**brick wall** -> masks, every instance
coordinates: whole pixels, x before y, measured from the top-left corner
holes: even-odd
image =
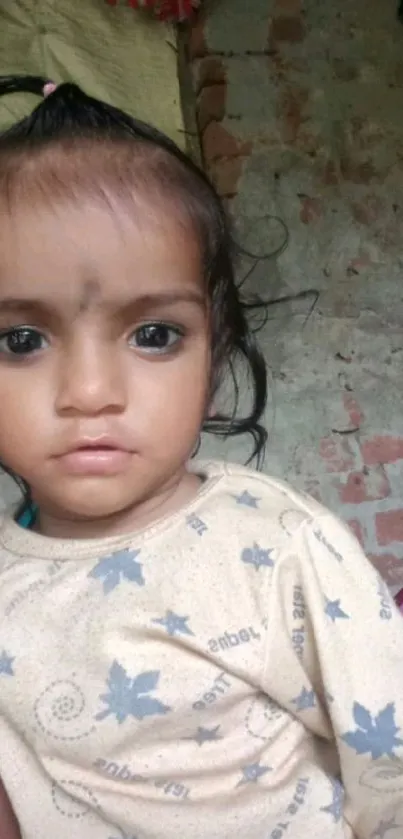
[[[226,115],[227,83],[225,56],[210,52],[205,36],[205,13],[201,10],[191,30],[189,40],[189,58],[191,65],[197,104],[197,119],[201,142],[204,164],[221,197],[228,200],[236,195],[238,182],[242,169],[242,159],[252,151],[252,142],[241,142],[222,124]]]
[[[192,71],[197,101],[197,114],[205,165],[220,195],[225,199],[232,199],[236,194],[244,159],[252,153],[257,137],[242,139],[236,126],[242,115],[230,112],[227,107],[227,62],[234,58],[246,61],[250,58],[270,60],[275,68],[280,82],[283,74],[277,45],[295,43],[303,40],[305,28],[301,0],[273,0],[271,14],[267,11],[266,19],[261,26],[257,6],[250,13],[245,3],[243,16],[257,19],[251,25],[252,35],[245,43],[245,49],[231,48],[231,36],[228,49],[211,47],[207,36],[206,11],[201,9],[190,31],[188,51],[188,56]],[[301,110],[304,102],[296,94],[287,89],[282,96],[280,120],[282,124],[283,139],[292,140],[302,121]],[[239,31],[235,41],[243,40]],[[237,27],[242,27],[242,18]],[[233,130],[229,129],[232,122]]]
[[[271,151],[277,147],[296,149],[310,164],[316,155],[315,131],[309,131],[304,122],[306,90],[294,80],[289,82],[285,52],[303,40],[306,33],[306,24],[300,0],[273,0],[259,31],[255,20],[241,53],[239,30],[228,37],[229,49],[217,44],[217,38],[212,37],[214,22],[207,26],[203,11],[198,17],[190,33],[189,56],[197,99],[197,117],[206,169],[223,199],[230,204],[237,195],[241,176],[250,157],[261,148]],[[342,398],[343,422],[339,430],[331,429],[316,441],[310,466],[306,442],[302,441],[299,461],[293,471],[284,470],[285,475],[336,512],[350,524],[368,555],[392,587],[403,586],[403,431],[398,400],[389,419],[378,421],[383,411],[372,411],[360,406],[360,386],[352,393],[347,389]],[[229,72],[230,63],[248,62],[248,58],[270,67],[270,84],[277,85],[277,110],[271,125],[263,112],[260,126],[248,132],[242,115],[229,110]],[[321,182],[329,190],[343,186],[343,177],[358,191],[369,174],[368,166],[354,172],[354,177],[330,159],[324,161],[325,170]],[[303,194],[301,200],[299,220],[302,226],[308,226],[324,213],[324,208],[332,199]],[[337,76],[337,84],[354,79],[353,66],[336,58],[332,71]],[[364,206],[352,194],[352,224],[371,226],[373,218],[356,214]],[[345,269],[355,277],[369,266],[358,259]],[[298,59],[292,66],[293,74],[304,61]],[[402,433],[396,433],[401,424]]]
[[[323,472],[315,478],[306,478],[304,485],[307,492],[333,509],[350,525],[366,552],[391,587],[403,586],[403,499],[401,493],[403,478],[403,438],[382,433],[366,436],[357,431],[350,434],[330,436],[319,441],[319,453],[323,463]]]
[[[338,514],[350,526],[369,557],[393,590],[403,586],[403,434],[399,436],[381,432],[368,433],[365,413],[351,394],[346,393],[343,400],[344,415],[340,430],[318,439],[312,450],[303,445],[297,447],[294,459],[294,472],[290,481],[298,485],[313,497]]]

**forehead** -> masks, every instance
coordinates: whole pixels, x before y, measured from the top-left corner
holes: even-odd
[[[195,235],[176,218],[159,208],[149,208],[144,201],[141,213],[117,202],[109,207],[90,199],[79,202],[65,202],[55,207],[37,206],[30,209],[21,204],[8,213],[3,209],[0,213],[0,293],[69,299],[85,308],[98,299],[120,295],[149,293],[154,290],[161,291],[174,284],[191,286],[202,282],[200,251]]]

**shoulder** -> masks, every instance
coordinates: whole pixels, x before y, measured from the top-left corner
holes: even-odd
[[[228,534],[240,532],[250,538],[255,534],[256,542],[265,538],[276,543],[277,547],[284,546],[304,524],[310,525],[330,515],[328,510],[309,496],[293,488],[284,481],[236,464],[216,461],[195,461],[192,465],[192,470],[204,476],[206,489],[200,500],[199,513],[214,518]]]
[[[328,509],[309,496],[294,489],[283,481],[237,465],[213,462],[199,465],[199,470],[205,469],[208,477],[215,476],[215,484],[207,502],[206,517],[210,516],[216,524],[216,533],[227,546],[243,545],[244,561],[258,568],[263,564],[269,565],[279,575],[311,573],[310,569],[314,568],[318,579],[343,581],[354,578],[357,587],[361,584],[378,590],[380,585],[378,573],[366,557],[358,541],[346,523]],[[270,558],[270,562],[266,561],[266,553]]]
[[[207,461],[197,460],[192,465],[192,471],[203,475],[207,480],[216,481],[217,489],[217,494],[230,495],[237,501],[238,506],[265,512],[277,507],[281,508],[294,509],[307,519],[328,514],[328,510],[310,496],[294,488],[289,484],[281,479],[264,474],[248,467],[222,461]]]

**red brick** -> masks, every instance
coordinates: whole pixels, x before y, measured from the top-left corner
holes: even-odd
[[[351,471],[355,465],[355,457],[347,438],[339,437],[326,437],[321,440],[319,444],[319,453],[326,467],[327,473],[342,473]]]
[[[323,183],[327,186],[333,186],[338,185],[340,179],[337,166],[334,161],[328,160],[325,164],[322,177]]]
[[[269,56],[268,61],[270,74],[274,81],[278,84],[286,82],[289,80],[289,76],[294,68],[292,62],[285,57],[276,47],[274,44],[269,51]]]
[[[303,224],[309,224],[323,217],[324,213],[324,206],[321,199],[314,197],[305,196],[300,198],[301,204],[300,215],[300,219]]]
[[[269,39],[272,44],[281,42],[296,43],[304,40],[306,32],[304,22],[301,16],[278,15],[272,18],[269,33]]]
[[[397,437],[386,435],[377,435],[372,438],[364,440],[361,445],[361,451],[364,463],[367,465],[394,463],[403,459],[403,437]]]
[[[352,202],[351,207],[354,219],[359,223],[368,226],[374,224],[379,218],[384,209],[384,205],[381,199],[376,194],[369,194],[360,200],[361,201]]]
[[[369,184],[377,177],[377,173],[373,163],[371,160],[360,162],[355,161],[344,156],[340,161],[340,170],[342,175],[345,180],[358,185],[363,184]]]
[[[395,602],[400,612],[403,612],[403,589],[402,589],[396,593],[394,597]]]
[[[286,16],[293,17],[297,16],[301,14],[302,0],[274,0],[273,7],[273,11],[274,15],[279,16]]]
[[[230,133],[225,127],[218,122],[212,120],[203,133],[202,142],[205,159],[208,165],[221,158],[231,158],[249,154],[252,149],[252,143],[240,143]]]
[[[403,560],[392,554],[367,554],[368,558],[381,575],[388,585],[396,585],[403,584]]]
[[[220,122],[225,115],[227,88],[226,84],[219,84],[217,85],[211,85],[203,88],[199,94],[197,106],[198,123],[201,133],[205,130],[209,123],[216,121]]]
[[[351,271],[354,273],[358,273],[362,270],[368,268],[372,263],[371,259],[369,255],[366,251],[361,249],[358,253],[356,257],[352,258],[348,264],[347,271]]]
[[[219,58],[211,56],[207,56],[200,60],[195,71],[196,81],[196,90],[197,94],[204,86],[210,85],[225,84],[227,76],[226,69],[224,62]]]
[[[364,418],[363,412],[354,396],[346,392],[343,397],[344,406],[348,414],[351,424],[352,428],[360,428]]]
[[[190,29],[188,45],[188,54],[191,61],[195,59],[204,57],[208,51],[205,35],[205,19],[202,13],[197,16]]]
[[[334,484],[338,491],[340,501],[345,504],[360,504],[367,501],[371,501],[383,499],[390,495],[390,486],[383,467],[379,466],[361,471],[353,472],[349,474],[346,481],[340,479]]]
[[[279,107],[279,118],[282,124],[282,132],[283,138],[285,143],[295,144],[302,124],[305,118],[303,112],[309,97],[308,91],[297,87],[286,89],[280,98]]]
[[[298,149],[305,154],[312,158],[316,158],[322,151],[323,144],[322,137],[317,125],[315,125],[312,120],[310,124],[304,116],[304,123],[301,127],[298,136]]]
[[[384,546],[388,545],[394,542],[403,542],[403,509],[400,509],[377,513],[375,521],[377,539],[379,545]]]
[[[353,519],[346,522],[363,548],[365,546],[366,538],[366,534],[363,526],[361,522],[357,519]]]
[[[227,159],[216,161],[213,165],[209,167],[209,173],[218,192],[221,197],[229,198],[234,197],[237,193],[239,179],[242,173],[244,158],[238,156]]]

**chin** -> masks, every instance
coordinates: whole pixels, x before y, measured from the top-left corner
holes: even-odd
[[[113,492],[112,488],[100,487],[99,485],[86,488],[80,491],[76,489],[73,494],[60,495],[54,500],[63,518],[70,518],[76,521],[92,521],[109,519],[124,513],[129,509],[137,504],[141,499],[137,499],[133,494],[117,492]],[[52,507],[56,506],[53,502]]]

